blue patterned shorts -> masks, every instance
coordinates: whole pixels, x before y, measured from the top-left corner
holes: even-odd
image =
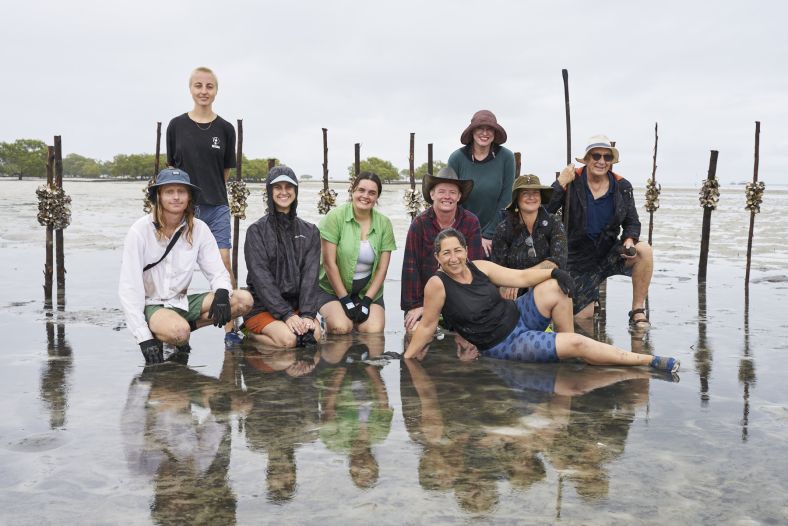
[[[558,362],[555,340],[557,335],[553,332],[544,332],[551,320],[543,316],[538,310],[535,303],[533,289],[515,301],[521,317],[511,333],[501,342],[489,349],[482,351],[483,356],[499,359],[535,363]]]

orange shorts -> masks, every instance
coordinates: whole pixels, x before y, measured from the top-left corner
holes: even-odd
[[[261,334],[266,326],[275,321],[281,321],[274,318],[268,311],[264,311],[244,320],[244,327],[250,332],[257,334]],[[299,314],[298,309],[294,313]]]

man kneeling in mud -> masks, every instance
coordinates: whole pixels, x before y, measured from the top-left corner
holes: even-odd
[[[190,351],[189,340],[191,331],[210,324],[221,327],[233,318],[243,315],[252,307],[252,297],[246,290],[233,290],[229,275],[223,263],[215,240],[206,224],[194,216],[194,204],[199,188],[191,184],[189,176],[184,170],[165,169],[158,174],[155,184],[149,188],[149,196],[153,206],[152,212],[136,221],[131,227],[125,239],[119,286],[119,295],[128,326],[138,343],[147,364],[162,363],[164,342],[175,346],[181,358]],[[208,280],[212,292],[186,295],[196,263]]]

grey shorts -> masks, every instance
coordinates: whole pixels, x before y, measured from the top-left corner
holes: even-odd
[[[216,240],[217,244],[220,249],[228,249],[232,248],[231,241],[231,231],[230,210],[227,205],[219,205],[215,206],[202,204],[195,207],[195,216],[207,224]]]
[[[631,277],[632,271],[632,267],[625,267],[626,260],[619,255],[619,248],[622,244],[618,241],[611,249],[599,265],[585,272],[570,268],[570,273],[574,281],[575,288],[573,296],[574,313],[576,314],[588,305],[598,299],[598,288],[601,283],[609,277],[616,275],[622,275]]]

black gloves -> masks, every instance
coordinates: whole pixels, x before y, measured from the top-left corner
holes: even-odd
[[[296,347],[305,347],[311,345],[315,345],[318,343],[314,336],[314,329],[311,329],[303,334],[295,336],[297,337]]]
[[[569,272],[562,270],[558,268],[554,268],[551,273],[551,277],[557,281],[560,288],[569,298],[572,298],[574,290],[574,282]]]
[[[140,348],[146,364],[147,365],[163,363],[163,346],[162,342],[156,339],[150,339],[139,343]]]
[[[372,299],[367,296],[365,296],[357,301],[357,307],[355,313],[355,323],[361,323],[365,322],[368,318],[371,310]]]
[[[350,294],[338,299],[346,315],[350,320],[355,321],[356,312],[357,306]]]
[[[231,313],[229,295],[229,291],[226,289],[219,289],[215,291],[213,301],[208,312],[209,318],[213,320],[213,324],[218,327],[223,326],[229,322],[231,318]]]

